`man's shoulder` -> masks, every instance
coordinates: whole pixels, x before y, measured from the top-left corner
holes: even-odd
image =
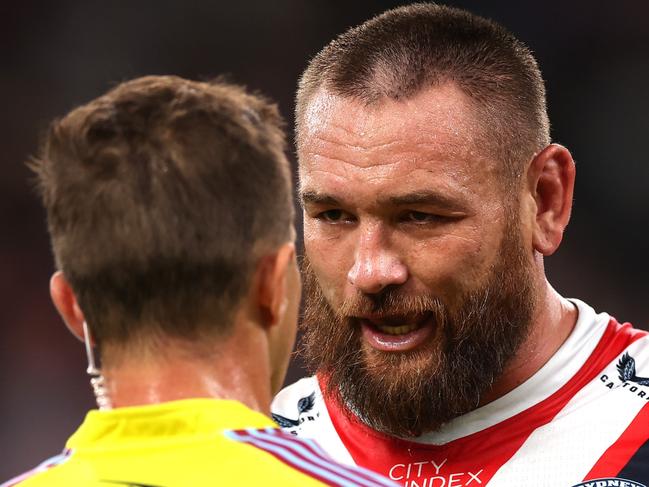
[[[87,451],[77,454],[72,450],[46,461],[28,472],[4,483],[1,487],[53,487],[75,485],[99,486],[116,485],[151,487],[164,487],[168,485],[212,485],[216,481],[231,485],[255,485],[270,479],[282,485],[318,486],[322,485],[343,486],[349,485],[378,486],[393,486],[393,483],[375,473],[359,467],[342,465],[334,461],[312,440],[297,438],[275,427],[220,430],[216,435],[202,436],[185,445],[160,443],[155,447],[150,445],[138,452],[132,448],[111,450],[107,452],[95,451],[89,456]]]
[[[272,417],[286,432],[298,437],[308,439],[315,439],[320,446],[336,461],[345,464],[353,465],[355,462],[338,434],[330,416],[326,401],[321,390],[317,375],[301,379],[283,389],[275,398],[271,406]]]
[[[626,322],[620,323],[614,318],[610,318],[606,331],[593,355],[591,360],[600,355],[610,354],[610,360],[603,371],[604,373],[608,372],[608,377],[615,380],[615,385],[625,387],[632,385],[649,386],[649,380],[643,374],[649,375],[649,332],[635,327],[630,323]],[[609,390],[613,388],[609,382]]]
[[[61,477],[61,470],[69,461],[72,455],[72,451],[67,449],[62,453],[50,458],[42,462],[32,469],[1,484],[0,487],[33,487],[48,486],[53,487],[70,485],[69,480]]]
[[[297,474],[302,478],[296,485],[306,485],[305,480],[321,482],[327,485],[339,486],[354,485],[361,485],[369,487],[380,486],[396,486],[393,482],[376,473],[361,467],[346,465],[336,462],[324,451],[320,445],[311,439],[299,438],[276,428],[234,430],[226,431],[225,435],[230,439],[252,447],[266,457],[264,461],[259,455],[256,461],[246,463],[255,465],[255,469],[241,485],[250,485],[253,480],[261,478],[271,478],[280,485],[294,485],[295,479],[290,473]],[[258,468],[263,466],[268,459],[275,464],[273,469],[269,468],[267,477],[260,475]]]

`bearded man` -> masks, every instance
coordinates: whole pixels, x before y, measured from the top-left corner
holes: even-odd
[[[386,12],[336,38],[311,61],[299,84],[296,114],[301,196],[304,210],[305,276],[304,356],[315,374],[283,390],[272,405],[276,420],[299,436],[316,437],[337,460],[369,467],[411,487],[502,486],[649,485],[649,379],[649,337],[578,300],[562,298],[547,281],[543,261],[558,249],[570,216],[575,175],[575,165],[568,149],[550,142],[544,83],[531,51],[499,25],[464,11],[430,4],[415,4]]]

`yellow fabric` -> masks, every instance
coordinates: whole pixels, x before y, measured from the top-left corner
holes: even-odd
[[[161,487],[236,485],[321,486],[325,484],[283,463],[270,454],[253,446],[231,440],[223,434],[224,430],[275,427],[274,423],[268,418],[235,401],[206,399],[191,399],[149,406],[120,408],[110,411],[90,411],[79,429],[69,440],[66,446],[73,451],[71,456],[63,463],[31,477],[18,484],[22,487],[119,486],[138,485]]]

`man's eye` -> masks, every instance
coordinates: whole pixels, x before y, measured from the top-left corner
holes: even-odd
[[[320,213],[316,215],[316,218],[329,223],[338,223],[350,221],[353,219],[352,215],[342,210],[338,209],[332,209]]]
[[[405,213],[403,217],[403,221],[410,223],[421,223],[419,224],[428,223],[432,223],[444,221],[447,219],[446,217],[439,215],[416,211],[410,211]]]

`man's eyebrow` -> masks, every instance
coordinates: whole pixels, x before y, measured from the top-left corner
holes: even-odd
[[[466,207],[462,200],[431,191],[422,190],[401,195],[396,195],[380,197],[378,201],[380,205],[402,206],[413,205],[428,205],[446,209],[453,211],[465,211]],[[329,194],[316,192],[311,190],[301,192],[302,205],[306,205],[310,204],[332,206],[341,206],[342,202]]]
[[[303,204],[316,204],[336,206],[341,204],[338,200],[332,196],[327,194],[318,193],[314,191],[305,191],[300,193],[301,199]]]
[[[418,191],[401,195],[389,196],[378,201],[382,203],[388,202],[393,205],[397,206],[416,205],[431,205],[459,211],[464,210],[465,206],[461,200],[454,198],[435,192],[423,190],[425,191]]]

